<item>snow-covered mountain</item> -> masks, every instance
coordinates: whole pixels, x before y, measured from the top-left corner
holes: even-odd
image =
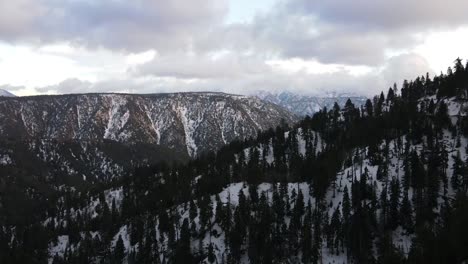
[[[258,131],[278,126],[284,121],[291,123],[296,122],[296,117],[288,111],[278,106],[250,97],[217,93],[179,93],[172,94],[136,95],[114,94],[94,94],[26,97],[0,97],[0,163],[20,168],[28,175],[40,172],[47,179],[82,179],[87,182],[106,181],[124,175],[135,167],[160,162],[185,161],[207,151],[213,151],[235,139],[243,139],[255,136]]]
[[[0,89],[0,97],[15,97],[17,96],[3,89]]]
[[[254,95],[260,99],[265,100],[279,105],[287,109],[300,116],[310,115],[310,116],[324,108],[331,109],[336,101],[340,107],[343,107],[348,99],[350,99],[357,106],[363,105],[367,99],[366,97],[349,94],[339,94],[333,93],[322,96],[313,96],[303,95],[286,91],[277,93],[265,91],[260,91]]]
[[[191,158],[205,151],[214,150],[235,139],[243,139],[256,135],[257,131],[275,127],[284,119],[288,124],[297,120],[295,116],[281,107],[250,97],[217,93],[177,93],[171,94],[137,95],[113,94],[96,94],[45,96],[0,99],[0,136],[6,138],[42,139],[64,141],[74,140],[89,141],[109,140],[128,144],[143,143],[166,146],[172,149],[185,149]]]

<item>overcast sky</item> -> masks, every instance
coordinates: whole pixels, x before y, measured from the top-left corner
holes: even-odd
[[[463,0],[284,0],[19,0],[0,0],[0,87],[19,95],[102,92],[150,93],[184,91],[219,91],[248,94],[259,90],[276,91],[287,90],[319,95],[329,92],[350,93],[371,96],[392,85],[428,72],[432,74],[445,72],[457,57],[468,58],[468,1]]]

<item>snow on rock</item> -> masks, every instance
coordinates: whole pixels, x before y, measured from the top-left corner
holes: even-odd
[[[11,158],[8,154],[0,154],[0,165],[9,165],[13,164],[13,162]]]
[[[188,154],[192,157],[195,157],[197,153],[198,148],[195,142],[194,135],[196,130],[201,120],[199,116],[197,120],[193,120],[189,119],[187,108],[183,107],[179,107],[177,110],[178,113],[184,130],[186,146],[187,146],[187,150]]]
[[[131,248],[130,241],[130,236],[129,234],[127,225],[121,227],[117,234],[113,237],[111,244],[111,248],[115,248],[116,245],[119,238],[120,236],[122,239],[123,243],[125,251],[125,252],[129,252],[130,248]]]
[[[278,125],[284,120],[291,125],[299,120],[295,115],[279,106],[251,97],[219,93],[178,93],[172,94],[131,95],[121,94],[93,94],[45,96],[22,98],[0,98],[0,137],[35,138],[64,141],[69,140],[92,141],[105,139],[127,144],[141,143],[162,145],[172,149],[186,149],[188,155],[193,157],[203,152],[216,150],[223,145],[236,139],[244,139],[255,136],[259,130],[265,130]],[[19,119],[21,124],[18,128],[15,124]]]
[[[48,250],[50,258],[49,260],[49,264],[51,264],[55,255],[57,255],[61,257],[63,257],[67,248],[69,245],[69,239],[68,235],[62,235],[57,238],[57,243],[50,243],[49,246],[49,250]]]
[[[110,209],[112,207],[112,203],[114,200],[117,209],[121,208],[123,197],[123,189],[121,186],[120,188],[112,190],[106,190],[105,192],[106,202]]]
[[[106,139],[110,139],[118,141],[124,141],[126,140],[131,136],[123,131],[122,131],[127,123],[130,116],[129,110],[125,110],[124,107],[127,102],[124,97],[116,96],[110,96],[111,102],[111,107],[109,110],[109,114],[108,123],[103,137]]]

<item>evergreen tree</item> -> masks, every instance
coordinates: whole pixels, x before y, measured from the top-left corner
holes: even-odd
[[[397,227],[400,222],[399,223],[400,217],[399,213],[400,203],[400,195],[401,197],[400,184],[398,178],[393,178],[390,184],[390,191],[389,212],[389,225],[391,229],[393,229]]]
[[[177,243],[177,246],[176,250],[174,254],[174,258],[173,263],[192,263],[193,261],[193,257],[191,252],[190,243],[190,236],[189,223],[188,219],[184,219],[181,229],[180,234],[180,238]]]
[[[122,238],[119,234],[119,237],[117,241],[113,252],[114,258],[114,263],[122,263],[123,260],[125,255],[125,250]]]

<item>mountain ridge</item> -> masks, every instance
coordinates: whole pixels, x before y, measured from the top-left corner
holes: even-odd
[[[0,135],[7,137],[37,138],[63,140],[75,139],[92,140],[108,139],[125,143],[133,143],[138,142],[147,143],[164,144],[171,148],[177,148],[182,146],[181,141],[184,141],[190,156],[196,156],[198,147],[202,152],[213,150],[238,137],[244,138],[255,135],[257,130],[263,130],[279,125],[282,118],[289,123],[296,121],[296,117],[280,107],[246,96],[221,93],[205,92],[201,93],[176,93],[137,95],[133,94],[119,94],[109,93],[32,96],[0,99],[0,108],[3,112],[0,116]],[[218,133],[210,136],[214,141],[209,147],[204,142],[204,138],[208,138],[208,132]],[[247,122],[240,127],[239,122]],[[203,126],[209,126],[206,130]],[[172,130],[170,134],[167,129]]]

